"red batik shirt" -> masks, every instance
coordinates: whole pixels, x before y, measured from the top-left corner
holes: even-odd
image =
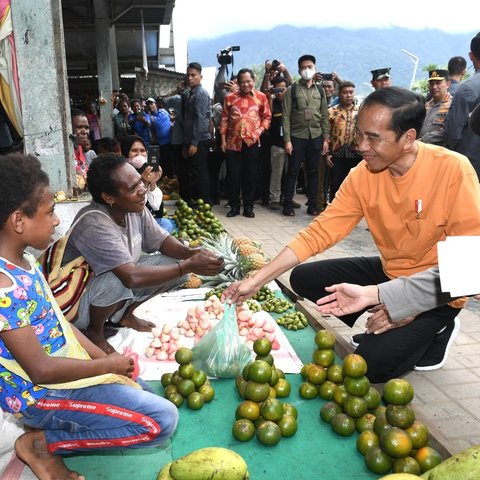
[[[227,149],[235,151],[241,151],[243,141],[248,146],[254,145],[259,139],[261,133],[269,128],[271,119],[271,113],[269,103],[266,95],[258,91],[254,90],[247,94],[240,92],[235,92],[226,96],[221,118],[220,131],[221,135],[226,135]]]

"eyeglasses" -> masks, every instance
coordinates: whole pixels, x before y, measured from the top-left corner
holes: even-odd
[[[394,143],[395,141],[385,139],[375,134],[370,133],[366,133],[361,132],[358,128],[355,128],[354,133],[354,142],[357,146],[365,140],[370,146],[379,145],[383,143]]]

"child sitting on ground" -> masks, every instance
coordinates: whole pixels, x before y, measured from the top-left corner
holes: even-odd
[[[144,390],[131,379],[134,365],[131,358],[115,353],[107,355],[65,320],[33,256],[24,250],[28,247],[43,251],[49,244],[59,220],[54,210],[55,206],[47,175],[36,157],[16,154],[0,157],[0,252],[0,405],[5,412],[22,415],[27,432],[18,438],[15,445],[16,454],[41,480],[84,479],[82,475],[68,469],[61,458],[62,454],[94,450],[100,448],[117,449],[159,445],[173,434],[178,420],[178,412],[175,406],[167,400]]]

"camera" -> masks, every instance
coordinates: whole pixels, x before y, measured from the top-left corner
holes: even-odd
[[[333,77],[331,73],[321,73],[322,80],[330,81],[333,80]]]
[[[278,69],[278,68],[281,63],[281,62],[275,59],[275,60],[272,61],[271,65],[271,69],[274,70]]]
[[[222,50],[217,54],[217,60],[220,65],[228,65],[232,63],[233,56],[232,52],[240,50],[240,46],[229,46]]]

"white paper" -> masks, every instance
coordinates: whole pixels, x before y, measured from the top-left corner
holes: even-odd
[[[452,297],[474,295],[480,293],[480,236],[450,236],[444,241],[438,242],[437,246],[440,277],[442,291],[450,293]]]

